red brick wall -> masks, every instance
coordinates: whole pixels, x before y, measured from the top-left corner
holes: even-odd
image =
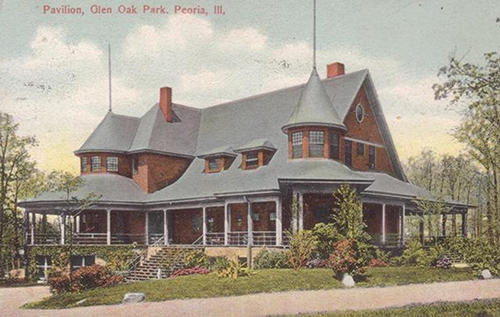
[[[171,211],[172,216],[171,221],[173,221],[173,239],[174,243],[183,244],[191,244],[198,238],[202,235],[202,221],[198,222],[201,224],[197,231],[193,224],[195,217],[202,217],[202,211],[199,207],[198,209],[176,210]]]
[[[276,222],[270,220],[270,214],[275,212],[275,202],[266,202],[262,203],[252,203],[252,211],[259,214],[259,221],[253,221],[253,231],[275,231],[276,227]]]
[[[317,214],[320,209],[327,210],[331,215],[334,205],[334,200],[331,194],[304,194],[304,218],[303,222],[304,229],[312,229],[316,223],[320,222]]]
[[[85,211],[80,214],[80,232],[85,233],[87,232],[92,233],[107,233],[107,212],[104,210],[96,210],[94,211]]]
[[[384,144],[382,137],[370,104],[369,104],[366,93],[364,88],[362,87],[356,96],[344,121],[347,128],[347,137],[353,138],[380,144]],[[386,148],[375,147],[376,151],[375,157],[376,159],[375,166],[375,170],[394,174],[392,166]],[[357,155],[357,143],[353,140],[352,154],[353,169],[362,170],[369,170],[368,159],[368,145],[365,145],[365,155],[362,157]],[[364,109],[365,115],[361,123],[357,121],[355,112],[356,106],[361,103]],[[341,138],[341,159],[344,160],[344,138]]]
[[[231,232],[246,232],[247,230],[247,204],[232,204],[230,205],[231,211]],[[238,217],[240,217],[242,221],[240,226],[238,226]]]
[[[224,207],[211,207],[206,209],[207,222],[210,217],[214,219],[213,224],[213,232],[224,232]]]
[[[101,153],[96,152],[92,153],[86,153],[77,155],[80,159],[83,157],[87,157],[87,172],[81,172],[81,175],[101,173],[109,173],[118,174],[127,177],[131,177],[132,172],[131,169],[131,158],[127,155],[111,153]],[[107,157],[109,156],[118,157],[118,172],[107,172]],[[91,171],[91,156],[101,156],[101,170],[97,172],[95,171]],[[80,166],[81,169],[81,163]]]
[[[382,234],[382,204],[377,204],[363,203],[363,219],[367,227],[367,232],[370,234]],[[398,206],[386,205],[386,233],[399,233],[399,217],[400,207]]]
[[[147,153],[138,154],[138,170],[137,174],[132,176],[135,182],[146,192],[151,193],[161,189],[175,182],[184,172],[190,164],[192,160],[188,158],[183,158],[166,155]]]

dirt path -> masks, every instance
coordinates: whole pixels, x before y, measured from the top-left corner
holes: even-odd
[[[24,310],[16,309],[23,303],[46,296],[48,292],[45,287],[0,289],[0,316],[48,316],[52,317],[63,316],[171,316],[263,316],[275,314],[291,314],[352,309],[358,310],[369,309],[377,309],[421,303],[429,303],[441,301],[462,301],[478,299],[500,298],[500,278],[495,280],[421,284],[380,288],[358,288],[346,290],[341,289],[314,291],[301,291],[265,294],[260,294],[232,297],[201,299],[179,300],[122,305],[86,307],[64,310]]]

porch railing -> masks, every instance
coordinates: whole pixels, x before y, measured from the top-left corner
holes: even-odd
[[[149,237],[149,241],[148,241],[150,245],[151,245],[157,242],[158,241],[161,243],[164,243],[163,238],[163,233],[159,234],[155,234],[157,233],[153,234],[150,234]],[[160,240],[161,238],[161,241],[158,240]]]
[[[248,235],[246,231],[242,231],[240,232],[228,232],[228,244],[231,245],[241,246],[249,244],[248,243]]]
[[[224,237],[224,232],[209,232],[211,233],[206,233],[206,245],[223,245],[225,244]]]
[[[34,243],[35,245],[39,244],[46,245],[55,245],[60,244],[61,240],[61,235],[57,233],[52,233],[54,234],[48,233],[38,233],[34,235]],[[32,244],[32,235],[29,233],[27,236],[27,244],[30,245]]]
[[[276,232],[272,231],[255,231],[252,233],[253,241],[253,245],[259,246],[263,246],[265,245],[267,246],[276,245]]]
[[[105,233],[75,233],[73,236],[73,243],[76,244],[107,244],[107,234]]]
[[[111,237],[111,244],[130,244],[134,243],[139,244],[145,244],[146,242],[146,238],[145,234],[112,234]]]
[[[398,247],[402,246],[402,238],[400,234],[396,233],[392,234],[392,233],[385,235],[385,244],[382,237],[383,236],[379,234],[371,236],[371,243],[375,245],[381,246],[392,247]]]

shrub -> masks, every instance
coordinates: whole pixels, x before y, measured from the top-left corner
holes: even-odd
[[[58,293],[65,292],[76,292],[95,288],[103,286],[108,286],[123,282],[123,277],[113,274],[110,269],[99,265],[91,265],[93,266],[82,267],[71,273],[69,277],[58,277],[49,279],[49,284],[51,291]]]
[[[323,259],[317,258],[312,260],[311,260],[306,263],[306,266],[309,268],[323,268],[327,266],[327,261]]]
[[[450,259],[446,256],[442,256],[435,262],[434,267],[438,268],[442,268],[447,269],[451,267],[452,265],[452,263]]]
[[[287,252],[277,251],[271,251],[264,247],[255,257],[254,262],[255,268],[260,269],[274,269],[289,268],[290,266]]]
[[[210,270],[206,268],[202,267],[196,267],[192,268],[188,268],[176,269],[170,277],[173,278],[180,276],[193,275],[197,274],[201,274],[205,275],[210,273]]]
[[[249,274],[249,269],[245,268],[238,260],[228,260],[227,264],[229,264],[225,267],[220,267],[214,272],[216,273],[218,277],[230,277],[236,279],[239,277],[244,276],[248,276]]]
[[[290,264],[293,269],[298,270],[306,265],[307,262],[311,257],[316,247],[317,241],[311,231],[307,230],[304,230],[297,233],[290,235],[289,233],[290,241],[290,248],[288,253],[289,259]]]
[[[202,251],[195,250],[188,253],[185,258],[187,268],[194,268],[198,267],[209,268],[210,264],[210,262],[209,258],[206,254],[206,253]]]
[[[312,230],[312,234],[315,238],[317,242],[315,252],[315,256],[322,259],[328,259],[328,257],[333,251],[333,245],[340,240],[343,240],[342,236],[341,236],[336,228],[336,225],[332,223],[327,224],[323,223],[317,223]]]
[[[227,268],[229,265],[229,261],[227,257],[223,256],[221,257],[216,257],[215,260],[211,266],[211,270],[214,272]]]
[[[380,259],[376,258],[372,258],[369,263],[368,266],[371,267],[387,267],[388,265],[387,263]]]
[[[358,244],[355,240],[344,240],[337,242],[334,246],[334,252],[330,256],[328,261],[328,265],[333,271],[335,276],[339,279],[346,273],[349,273],[354,278],[362,276],[366,272],[367,258],[364,256],[362,256]]]
[[[427,252],[423,248],[422,244],[416,239],[410,241],[405,249],[399,259],[399,264],[407,266],[417,266],[422,267],[429,266],[433,261]]]

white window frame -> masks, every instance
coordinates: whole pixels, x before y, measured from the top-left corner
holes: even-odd
[[[365,114],[364,108],[363,107],[361,103],[357,105],[355,110],[355,114],[357,122],[360,123],[363,121]],[[358,114],[358,110],[360,110],[360,114],[361,118],[359,118]]]
[[[291,135],[292,141],[292,158],[302,158],[303,156],[303,147],[302,149],[303,143],[303,134],[302,130],[297,132],[293,132]],[[297,148],[297,153],[296,151]]]
[[[84,156],[83,157],[82,155],[80,164],[81,172],[87,172],[88,170],[88,157]]]
[[[91,159],[91,171],[101,171],[102,169],[102,160],[101,156],[92,156]],[[97,166],[98,163],[99,167],[98,168],[94,167]]]
[[[108,172],[118,172],[119,168],[119,162],[118,157],[114,156],[108,156],[106,159],[106,168]],[[112,167],[114,168],[109,168]]]
[[[45,277],[40,278],[40,280],[44,280],[44,281],[48,278],[48,274],[47,271],[53,266],[48,264],[48,259],[52,260],[51,259],[51,256],[45,255],[39,255],[44,259],[44,263],[43,265],[39,265],[37,260],[37,270],[42,269],[43,269],[45,273]],[[35,262],[37,259],[35,257]]]
[[[310,131],[309,132],[309,156],[312,157],[324,157],[325,132],[321,130],[312,130]],[[313,155],[316,146],[318,150],[321,145],[321,155],[317,155],[315,154]]]
[[[250,152],[246,154],[246,157],[245,162],[246,168],[253,169],[258,167],[259,165],[259,153],[257,152]],[[253,157],[254,155],[256,157]],[[250,165],[248,164],[251,163]],[[250,157],[251,155],[252,157]]]

